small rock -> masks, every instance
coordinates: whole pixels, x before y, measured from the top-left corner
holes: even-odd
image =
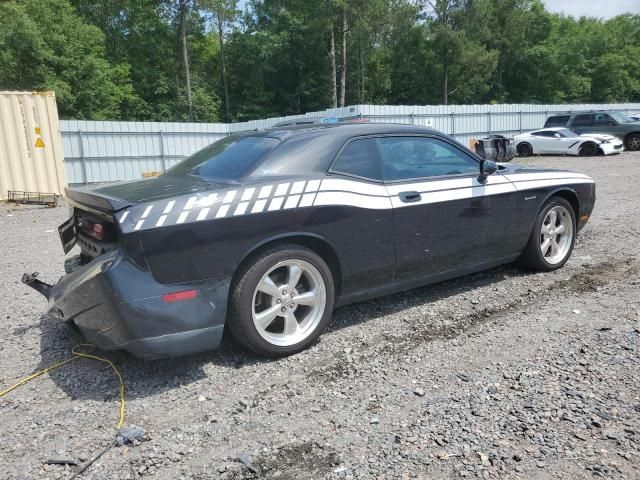
[[[237,454],[236,459],[254,473],[258,473],[258,470],[253,466],[251,462],[251,458],[247,453],[241,452]]]
[[[375,424],[379,424],[379,418],[377,417],[372,417],[370,420],[370,424],[375,425]]]
[[[416,388],[413,393],[416,395],[420,397],[424,397],[425,395],[425,391],[421,388]]]
[[[45,461],[45,464],[54,465],[76,465],[78,464],[78,460],[72,458],[66,457],[51,457]]]

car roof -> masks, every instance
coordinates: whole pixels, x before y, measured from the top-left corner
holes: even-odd
[[[564,116],[568,116],[582,114],[603,113],[610,113],[614,111],[615,110],[585,110],[583,111],[573,111],[559,112],[552,114],[549,115],[549,117]]]
[[[353,138],[371,135],[415,135],[428,134],[439,138],[453,140],[445,134],[426,127],[403,124],[377,123],[325,123],[306,125],[293,125],[241,133],[245,136],[267,136],[281,139],[280,145],[272,151],[252,174],[253,177],[265,175],[265,172],[286,172],[291,176],[326,172],[331,163],[345,143]]]
[[[289,125],[269,128],[261,131],[267,134],[276,134],[275,136],[281,138],[303,134],[318,133],[329,136],[334,136],[338,137],[398,133],[441,133],[427,127],[406,124],[384,123],[314,123],[316,124],[296,125]]]

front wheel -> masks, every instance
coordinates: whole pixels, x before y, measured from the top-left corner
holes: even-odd
[[[579,155],[582,156],[595,156],[598,152],[598,147],[594,144],[590,142],[589,142],[582,145],[579,150]]]
[[[250,260],[238,274],[231,298],[228,325],[235,338],[246,347],[263,356],[278,357],[294,354],[304,349],[317,339],[328,322],[333,309],[335,292],[331,271],[322,258],[314,252],[304,247],[294,244],[277,246]]]
[[[550,271],[561,268],[568,260],[572,252],[575,243],[576,229],[576,220],[573,208],[568,201],[560,197],[552,197],[542,209],[537,218],[529,241],[520,259],[520,263],[535,270]]]

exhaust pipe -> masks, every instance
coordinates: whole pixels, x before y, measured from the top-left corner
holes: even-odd
[[[51,291],[52,285],[43,282],[36,278],[40,274],[37,272],[31,273],[33,274],[24,273],[21,280],[26,285],[32,288],[44,296],[49,300]]]

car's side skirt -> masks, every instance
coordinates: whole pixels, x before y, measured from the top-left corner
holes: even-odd
[[[352,303],[364,301],[383,296],[413,289],[467,275],[501,265],[514,262],[520,255],[520,253],[515,254],[463,267],[450,270],[427,276],[394,283],[370,289],[363,290],[341,296],[336,303],[336,306],[343,306]]]

